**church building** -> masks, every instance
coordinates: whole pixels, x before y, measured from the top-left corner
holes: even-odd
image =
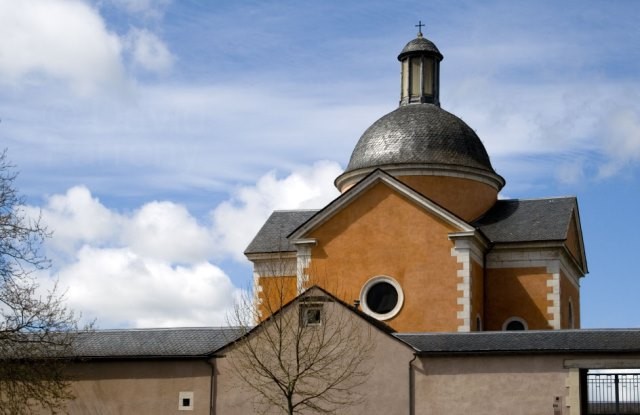
[[[335,411],[341,414],[427,415],[508,414],[533,415],[604,415],[640,413],[640,329],[580,329],[580,280],[588,271],[576,197],[501,200],[498,196],[506,181],[494,169],[482,141],[468,124],[440,107],[440,50],[420,32],[398,54],[401,69],[399,107],[374,122],[358,139],[346,170],[334,180],[341,195],[319,210],[274,211],[244,252],[254,268],[255,300],[259,313],[255,326],[108,330],[80,334],[69,367],[75,397],[65,408],[69,414],[159,414],[238,415],[279,412],[265,389],[286,390],[292,383],[289,373],[316,374],[317,367],[301,365],[299,350],[333,364],[330,373],[340,372],[351,355],[363,358],[363,380],[348,386],[332,383],[342,393],[363,398]],[[310,353],[316,343],[288,339],[333,339],[342,328],[342,342],[327,342],[337,354]],[[273,335],[285,323],[297,337]],[[319,395],[308,390],[296,396],[301,399]],[[317,377],[303,385],[318,386],[324,379]],[[317,413],[312,405],[300,413]],[[247,355],[247,343],[256,347]]]
[[[358,303],[365,313],[384,322],[399,332],[468,332],[472,331],[569,329],[580,327],[580,279],[588,272],[576,197],[537,199],[497,199],[506,181],[494,169],[482,141],[469,125],[440,106],[440,66],[443,56],[436,46],[419,31],[418,36],[406,44],[398,56],[401,68],[399,107],[376,121],[362,134],[353,151],[347,168],[334,182],[341,196],[320,210],[274,211],[244,253],[253,262],[257,301],[272,304],[280,299],[280,291],[286,292],[283,301],[288,301],[311,284],[323,286],[347,303]]]

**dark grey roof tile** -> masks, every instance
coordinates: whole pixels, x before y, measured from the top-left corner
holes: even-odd
[[[601,352],[622,353],[632,353],[640,352],[640,329],[612,329],[592,330],[582,329],[577,330],[519,331],[493,332],[459,333],[398,333],[393,335],[425,354],[462,354],[495,353],[595,353]]]
[[[363,134],[354,148],[345,173],[359,169],[408,164],[415,165],[450,165],[482,170],[495,174],[485,147],[475,132],[461,119],[433,104],[413,104],[400,107],[374,122]]]
[[[231,327],[202,327],[198,328],[137,329],[103,330],[79,334],[74,344],[74,357],[91,358],[121,358],[144,357],[190,357],[205,356],[223,346],[240,335],[240,329]]]
[[[289,210],[287,211],[274,211],[245,250],[244,254],[284,252],[295,252],[295,248],[286,237],[295,229],[314,215],[319,210]]]
[[[575,196],[558,198],[523,200],[498,200],[494,206],[482,217],[472,224],[481,230],[490,241],[495,243],[508,242],[547,241],[558,241],[566,239],[572,213],[577,205]]]

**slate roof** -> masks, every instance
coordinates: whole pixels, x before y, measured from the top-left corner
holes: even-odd
[[[483,232],[491,242],[498,243],[535,241],[559,241],[566,240],[573,209],[577,206],[576,197],[564,197],[562,198],[534,199],[530,200],[498,200],[494,206],[481,218],[472,224]]]
[[[508,243],[542,241],[562,241],[566,239],[572,212],[577,205],[575,196],[558,198],[522,200],[517,199],[507,200],[499,200],[482,218],[471,224],[480,230],[492,243]],[[290,243],[287,236],[319,211],[316,210],[274,211],[244,252],[246,254],[259,253],[294,252],[295,248]]]
[[[474,131],[459,118],[436,105],[427,103],[402,106],[374,122],[363,134],[354,148],[345,173],[362,168],[373,168],[399,164],[424,165],[447,165],[478,169],[495,174],[484,146]]]
[[[312,217],[319,210],[288,210],[286,211],[274,211],[253,239],[244,252],[246,254],[284,252],[294,252],[295,248],[286,237],[300,225]]]
[[[396,333],[395,336],[418,350],[420,354],[477,354],[492,353],[497,354],[510,353],[640,353],[640,329],[607,329],[597,330],[581,329],[579,330],[517,331],[462,333]]]
[[[91,358],[174,358],[204,357],[238,337],[241,333],[241,329],[229,327],[201,327],[196,328],[139,329],[103,330],[80,334],[74,345],[74,357]]]

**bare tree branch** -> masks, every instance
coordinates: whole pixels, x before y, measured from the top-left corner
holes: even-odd
[[[56,285],[48,293],[42,293],[34,273],[48,268],[51,264],[42,252],[42,244],[51,234],[41,223],[40,218],[30,218],[25,211],[24,202],[15,188],[16,169],[7,159],[6,150],[0,153],[0,415],[18,415],[29,414],[37,408],[43,408],[52,413],[58,413],[68,399],[72,398],[69,387],[69,382],[65,374],[66,358],[71,355],[72,344],[78,331],[77,320],[72,311],[68,310]]]
[[[287,269],[288,262],[272,261],[273,270],[269,270],[269,292],[241,301],[230,320],[231,325],[244,327],[245,335],[235,342],[227,356],[236,375],[244,386],[258,396],[255,404],[257,412],[270,413],[275,409],[284,414],[313,413],[331,414],[361,402],[362,398],[357,389],[367,378],[371,370],[370,359],[374,348],[369,327],[331,296],[316,288],[311,288],[294,300],[285,305],[285,301],[290,297],[290,281],[277,276],[295,275],[294,271]],[[310,283],[318,279],[309,278]]]

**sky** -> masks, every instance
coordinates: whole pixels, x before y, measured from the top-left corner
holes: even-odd
[[[342,172],[360,135],[374,121],[397,107],[399,96],[399,51],[415,36],[418,20],[426,24],[422,31],[441,50],[441,107],[461,117],[482,138],[496,171],[508,181],[500,198],[532,198],[577,195],[590,273],[581,282],[582,327],[640,327],[640,274],[636,260],[640,227],[636,220],[640,196],[640,2],[634,1],[370,1],[104,0],[0,0],[0,144],[20,172],[16,185],[25,198],[29,214],[40,215],[53,234],[43,247],[54,266],[38,276],[44,290],[56,279],[70,306],[101,328],[225,325],[229,308],[252,284],[251,266],[241,253],[274,209],[320,208],[338,195],[332,181]]]

